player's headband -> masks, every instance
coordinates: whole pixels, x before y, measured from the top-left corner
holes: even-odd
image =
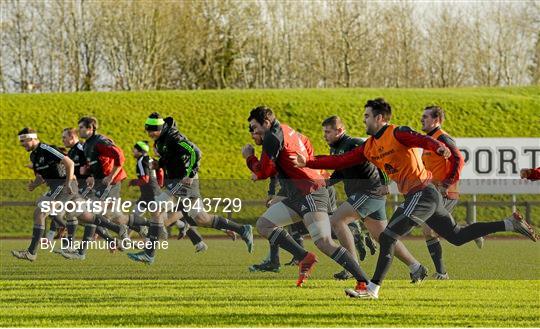
[[[35,133],[30,133],[28,134],[24,134],[18,135],[19,141],[25,140],[28,139],[37,139],[37,134]]]
[[[140,151],[143,152],[149,152],[149,145],[142,141],[137,141],[134,147]]]
[[[147,118],[146,122],[145,123],[145,130],[150,131],[157,131],[161,129],[164,124],[164,120],[161,118]]]

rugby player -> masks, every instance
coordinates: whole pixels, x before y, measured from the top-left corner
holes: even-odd
[[[329,203],[329,197],[324,178],[319,170],[295,167],[290,157],[297,153],[306,156],[313,152],[309,139],[298,133],[290,127],[279,122],[270,108],[263,106],[259,106],[250,112],[248,122],[255,132],[263,136],[263,148],[260,161],[253,155],[247,158],[248,165],[258,180],[266,179],[278,175],[287,184],[288,194],[287,198],[271,206],[257,221],[257,229],[260,234],[268,239],[271,243],[279,246],[293,255],[296,259],[300,259],[299,266],[299,275],[296,285],[301,287],[307,279],[317,260],[316,255],[306,250],[295,241],[283,227],[297,221],[303,221],[315,244],[319,249],[347,270],[360,281],[366,278],[358,263],[346,249],[334,243],[331,236],[331,228],[328,215]],[[254,152],[251,146],[250,154]]]
[[[153,170],[150,165],[155,161],[148,154],[150,147],[147,141],[137,141],[132,149],[133,155],[136,160],[136,173],[138,178],[130,181],[128,186],[138,186],[140,189],[140,196],[135,205],[135,212],[139,212],[146,209],[146,205],[150,202],[155,201],[155,197],[161,193],[161,186],[163,186],[163,169]],[[201,236],[194,227],[191,227],[179,220],[176,220],[183,223],[186,230],[185,234],[189,237],[197,252],[205,251],[208,247],[204,242]],[[151,223],[147,221],[138,222],[136,217],[131,220],[136,221],[131,223],[135,228],[139,227],[143,228],[144,235],[147,236],[147,227]]]
[[[387,226],[386,208],[387,178],[385,174],[368,161],[358,165],[334,171],[329,181],[331,185],[343,181],[348,200],[341,204],[330,220],[334,231],[342,245],[357,258],[353,236],[350,232],[348,225],[362,219],[369,232],[378,241],[379,236]],[[330,147],[330,155],[341,155],[362,145],[364,140],[347,135],[344,123],[339,117],[333,116],[323,120],[322,125],[324,138]],[[414,258],[400,240],[396,244],[396,256],[409,267],[411,282],[416,283],[424,280],[427,275],[427,269]],[[343,271],[334,275],[336,279],[346,280],[351,277],[350,273]]]
[[[425,168],[416,148],[432,151],[445,158],[453,156],[450,150],[442,143],[429,136],[422,135],[405,126],[397,126],[389,123],[392,114],[390,105],[382,98],[367,101],[365,105],[364,122],[369,137],[363,145],[342,155],[322,156],[308,160],[302,153],[290,157],[298,167],[307,167],[321,169],[343,169],[369,161],[382,170],[397,183],[399,191],[405,195],[405,202],[397,208],[389,224],[379,237],[380,251],[375,272],[371,280],[358,280],[355,289],[346,289],[346,294],[351,297],[377,299],[380,287],[392,263],[396,242],[411,231],[414,227],[425,223],[437,233],[451,243],[458,246],[478,238],[495,232],[508,231],[516,232],[536,242],[536,236],[532,227],[526,223],[518,212],[501,221],[476,223],[463,227],[458,225],[444,207],[442,195],[431,182],[432,174]],[[449,181],[450,185],[455,181]]]
[[[246,244],[249,252],[253,253],[253,232],[251,225],[242,225],[217,215],[208,214],[197,204],[201,204],[200,197],[198,173],[201,157],[201,153],[197,146],[180,133],[173,118],[169,117],[163,119],[158,113],[154,112],[148,118],[145,123],[145,129],[149,137],[155,141],[155,147],[160,156],[159,161],[154,162],[154,169],[163,168],[165,175],[165,190],[156,197],[156,201],[175,201],[189,198],[191,207],[187,209],[168,209],[182,214],[193,225],[210,227],[220,230],[229,230],[238,233]],[[150,247],[139,253],[129,253],[128,255],[132,260],[150,264],[154,262],[155,242],[159,240],[157,232],[163,225],[163,219],[159,211],[152,213],[152,221],[149,231]],[[185,203],[181,202],[182,208]]]
[[[107,137],[97,133],[99,127],[97,119],[93,117],[81,117],[78,122],[78,126],[79,136],[85,139],[83,150],[87,162],[88,176],[86,180],[87,188],[92,189],[93,192],[90,198],[95,201],[101,201],[104,207],[106,206],[105,200],[109,198],[114,201],[120,198],[121,183],[127,176],[123,166],[125,160],[124,155],[121,149],[115,145],[113,141]],[[111,230],[119,235],[121,241],[129,239],[128,225],[130,216],[117,211],[117,209],[107,209],[106,214],[95,213],[93,223],[96,227],[92,225],[86,225],[83,237],[83,241],[92,241],[97,226],[101,226]],[[86,250],[84,247],[74,254],[68,250],[63,250],[61,255],[66,258],[84,260],[86,255]],[[117,246],[121,247],[123,243],[117,243]],[[87,244],[83,244],[80,246],[87,246]]]
[[[18,251],[13,250],[12,255],[17,258],[32,261],[37,260],[37,249],[45,228],[45,220],[48,214],[45,207],[44,203],[54,201],[69,201],[75,198],[77,191],[77,186],[74,174],[74,166],[73,161],[62,153],[54,146],[40,142],[36,131],[27,127],[18,132],[18,138],[22,147],[28,152],[30,152],[30,158],[36,178],[28,184],[28,191],[32,191],[41,184],[46,184],[49,189],[37,202],[37,206],[34,211],[34,224],[31,242],[27,250]]]
[[[458,183],[464,163],[464,159],[453,138],[442,129],[442,125],[445,118],[444,110],[438,106],[429,106],[424,109],[421,119],[422,127],[422,131],[433,138],[442,143],[449,149],[452,154],[450,158],[446,159],[429,150],[424,150],[422,154],[422,160],[426,169],[432,173],[433,177],[433,184],[439,191],[443,198],[443,207],[451,214],[458,202],[459,196]],[[439,236],[427,225],[423,225],[423,232],[429,252],[434,264],[436,271],[434,274],[434,279],[445,280],[450,278],[445,268],[442,257],[442,247],[439,240]],[[483,243],[483,237],[476,240],[482,239],[479,243]]]

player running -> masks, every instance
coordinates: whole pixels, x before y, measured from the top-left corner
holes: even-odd
[[[351,297],[377,299],[380,287],[392,263],[396,242],[411,231],[414,227],[425,223],[437,233],[451,243],[458,246],[480,237],[496,232],[511,231],[521,234],[536,242],[536,238],[533,228],[526,223],[517,212],[502,221],[475,223],[465,227],[459,226],[444,207],[442,196],[431,182],[433,176],[424,166],[416,148],[421,148],[435,153],[447,159],[453,155],[444,144],[428,136],[419,134],[408,127],[389,124],[391,116],[391,107],[383,98],[370,100],[365,104],[364,123],[369,137],[363,145],[342,155],[322,156],[312,159],[306,159],[301,153],[290,157],[300,167],[335,169],[342,169],[370,161],[397,183],[399,191],[405,195],[405,202],[397,208],[389,224],[379,237],[380,252],[375,272],[371,280],[358,280],[355,289],[347,289],[346,294]],[[455,181],[448,181],[450,186]]]
[[[190,141],[177,130],[176,123],[172,117],[162,118],[158,113],[154,112],[146,119],[145,128],[149,137],[155,141],[155,147],[160,157],[158,162],[154,162],[154,169],[163,168],[165,173],[165,183],[166,191],[161,192],[154,200],[161,202],[167,202],[173,200],[176,205],[178,200],[188,199],[191,206],[187,209],[168,209],[178,213],[181,212],[185,219],[195,225],[214,228],[218,230],[229,230],[238,233],[246,244],[250,253],[253,251],[253,234],[251,225],[242,225],[217,215],[208,214],[196,204],[200,204],[200,195],[198,173],[201,157],[201,153],[197,146]],[[163,225],[163,216],[157,211],[152,214],[152,221],[149,231],[150,247],[139,253],[129,253],[128,255],[132,260],[150,264],[154,262],[155,242],[159,241],[158,232]],[[179,203],[184,207],[184,202]]]
[[[86,184],[87,189],[92,189],[91,199],[95,201],[101,201],[104,207],[106,206],[105,200],[109,199],[113,201],[120,198],[121,183],[127,176],[123,166],[125,160],[123,152],[120,148],[116,146],[112,140],[105,136],[97,133],[98,127],[98,122],[96,118],[92,117],[82,117],[78,122],[79,136],[85,139],[83,150],[87,163],[88,176],[86,180]],[[131,215],[124,214],[116,209],[107,209],[106,214],[95,213],[93,223],[96,226],[90,225],[86,225],[83,237],[83,241],[92,241],[97,226],[101,226],[110,230],[118,234],[122,241],[129,239],[128,223]],[[84,247],[73,253],[63,249],[62,256],[68,259],[84,260],[86,257],[86,250]],[[119,248],[123,247],[121,242],[117,244]],[[82,244],[82,246],[87,246],[87,244]]]
[[[147,141],[137,141],[133,147],[133,155],[136,160],[136,170],[137,178],[130,181],[128,186],[138,186],[140,189],[140,196],[135,205],[135,212],[141,215],[145,210],[149,202],[155,201],[155,197],[161,193],[161,186],[163,186],[164,174],[162,169],[155,170],[151,168],[154,161],[148,154],[150,147]],[[193,226],[191,227],[184,223],[186,231],[185,234],[189,237],[197,252],[205,251],[208,247],[203,241],[202,237]],[[151,223],[139,217],[133,217],[129,227],[141,228],[143,235],[146,236],[148,232],[148,227]]]
[[[298,133],[290,127],[279,122],[270,108],[261,106],[251,110],[248,121],[255,132],[263,136],[263,148],[260,161],[252,154],[247,160],[248,166],[258,179],[266,179],[278,175],[287,184],[288,194],[287,198],[271,206],[257,221],[258,232],[269,240],[271,244],[279,246],[293,255],[296,259],[300,259],[297,286],[302,286],[307,279],[313,267],[317,261],[315,254],[307,251],[295,241],[283,227],[302,219],[315,244],[320,250],[333,259],[351,273],[359,280],[365,280],[365,275],[351,253],[344,248],[335,244],[331,236],[331,229],[328,215],[329,199],[324,179],[319,170],[295,167],[290,157],[298,153],[306,157],[313,152],[309,139]]]
[[[46,203],[49,204],[48,208],[52,207],[51,201],[64,202],[75,199],[77,195],[77,186],[74,174],[74,166],[73,161],[62,153],[54,146],[40,142],[36,131],[30,128],[24,128],[18,132],[18,137],[21,145],[28,152],[30,152],[30,158],[34,172],[36,176],[34,180],[28,184],[28,190],[30,192],[43,183],[48,186],[49,191],[37,200],[37,206],[34,211],[34,224],[31,242],[27,250],[18,251],[13,250],[12,255],[17,258],[32,261],[37,260],[37,248],[45,228],[45,220],[48,214]],[[57,216],[63,217],[63,213]]]
[[[379,235],[383,232],[387,225],[386,209],[387,179],[386,175],[369,162],[365,162],[354,166],[334,171],[330,179],[330,185],[343,181],[348,200],[341,204],[330,220],[334,231],[342,245],[357,258],[354,246],[354,240],[348,225],[361,219],[372,236],[378,241]],[[364,140],[347,136],[345,126],[340,118],[335,116],[325,119],[322,123],[324,137],[329,146],[331,155],[340,155],[352,150],[364,144]],[[411,282],[416,283],[424,280],[427,275],[427,269],[416,260],[400,240],[396,244],[396,256],[409,267]],[[349,272],[343,271],[334,275],[336,279],[345,280],[352,277]]]
[[[442,130],[442,124],[445,119],[445,114],[442,108],[435,106],[429,106],[424,109],[421,119],[422,127],[422,131],[433,138],[442,143],[449,149],[452,154],[450,158],[446,159],[429,150],[424,150],[422,154],[422,160],[426,169],[432,173],[434,186],[438,189],[443,198],[443,207],[451,214],[458,202],[459,196],[458,183],[464,163],[464,159],[453,138]],[[442,257],[442,247],[439,240],[439,236],[427,225],[423,225],[423,232],[429,252],[435,266],[436,271],[433,278],[446,281],[449,277],[444,265]],[[480,237],[475,240],[480,248],[483,243],[483,238]]]

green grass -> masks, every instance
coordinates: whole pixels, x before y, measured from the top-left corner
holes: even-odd
[[[246,266],[260,260],[267,252],[266,241],[258,239],[254,256],[246,254],[244,243],[221,240],[207,240],[210,248],[205,254],[194,254],[192,246],[186,241],[170,241],[170,249],[158,251],[155,265],[149,266],[130,262],[124,254],[109,254],[105,251],[91,250],[85,262],[67,261],[57,255],[40,251],[37,262],[31,263],[17,260],[9,255],[9,249],[26,247],[27,240],[0,240],[0,303],[4,306],[0,318],[0,326],[65,327],[113,326],[142,327],[154,326],[173,327],[222,327],[239,326],[290,327],[360,327],[364,326],[387,327],[538,327],[540,323],[540,249],[538,244],[523,240],[487,240],[484,250],[478,250],[473,243],[457,248],[445,243],[444,250],[448,271],[454,280],[441,282],[429,280],[419,285],[408,284],[407,268],[396,260],[377,301],[352,300],[344,296],[343,289],[352,285],[354,281],[338,282],[329,279],[338,268],[329,258],[319,254],[320,261],[306,286],[300,289],[293,287],[297,268],[283,267],[281,273],[249,273]],[[406,244],[419,260],[432,268],[424,242],[407,239]],[[375,256],[369,256],[362,266],[371,274],[374,268]],[[282,263],[288,261],[288,255],[282,254]],[[313,251],[313,244],[307,240],[307,247]]]
[[[28,161],[27,155],[16,141],[17,131],[25,126],[31,126],[39,130],[42,141],[59,144],[62,128],[77,125],[78,118],[85,115],[94,115],[100,120],[100,132],[113,138],[128,156],[126,167],[130,175],[134,175],[134,160],[130,157],[132,145],[138,140],[147,139],[143,129],[145,119],[153,110],[165,115],[173,115],[178,121],[179,129],[200,147],[203,153],[201,178],[249,178],[249,173],[240,154],[241,146],[251,141],[246,122],[250,109],[259,104],[265,104],[272,107],[281,121],[290,125],[309,136],[318,154],[327,153],[327,147],[322,139],[320,122],[328,116],[336,114],[345,119],[351,135],[364,136],[361,109],[367,99],[383,96],[392,104],[394,111],[393,122],[419,129],[421,111],[426,105],[439,104],[445,108],[449,117],[444,128],[455,137],[538,137],[538,132],[530,120],[535,117],[540,106],[540,87],[490,88],[414,89],[337,89],[174,91],[43,94],[26,95],[22,94],[0,95],[2,114],[0,120],[0,137],[3,143],[0,153],[0,178],[30,178],[30,171],[23,167]]]

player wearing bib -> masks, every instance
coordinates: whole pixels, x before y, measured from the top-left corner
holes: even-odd
[[[501,231],[514,231],[536,241],[534,230],[516,213],[502,221],[475,223],[465,227],[459,226],[445,208],[441,194],[432,183],[432,174],[426,169],[416,148],[432,151],[445,158],[451,157],[452,153],[440,142],[428,136],[422,135],[408,128],[389,124],[391,113],[391,106],[382,99],[369,100],[365,106],[364,121],[369,137],[363,145],[347,153],[336,156],[322,156],[312,159],[307,159],[298,154],[294,159],[296,164],[300,167],[306,166],[311,168],[342,169],[370,161],[397,183],[399,191],[405,195],[405,200],[394,213],[389,224],[379,237],[380,251],[376,269],[371,281],[358,281],[355,289],[346,289],[347,296],[363,298],[378,298],[379,289],[391,265],[397,240],[406,235],[415,227],[424,223],[451,243],[458,246],[482,236]]]
[[[270,207],[257,221],[257,228],[260,234],[268,238],[271,244],[278,245],[285,250],[291,253],[296,259],[300,259],[297,286],[302,286],[307,279],[317,260],[315,254],[307,251],[295,241],[283,227],[298,221],[303,220],[314,242],[317,247],[360,280],[365,279],[365,274],[360,268],[358,263],[346,249],[335,244],[331,236],[331,229],[328,214],[329,202],[328,191],[325,185],[325,180],[320,171],[307,168],[297,168],[290,159],[292,155],[301,154],[307,157],[314,152],[308,139],[290,127],[279,122],[275,117],[272,110],[267,107],[261,106],[251,110],[248,122],[255,132],[263,136],[263,148],[260,160],[255,157],[252,146],[245,146],[251,154],[247,159],[248,166],[256,178],[262,180],[278,175],[287,185],[288,197]]]

